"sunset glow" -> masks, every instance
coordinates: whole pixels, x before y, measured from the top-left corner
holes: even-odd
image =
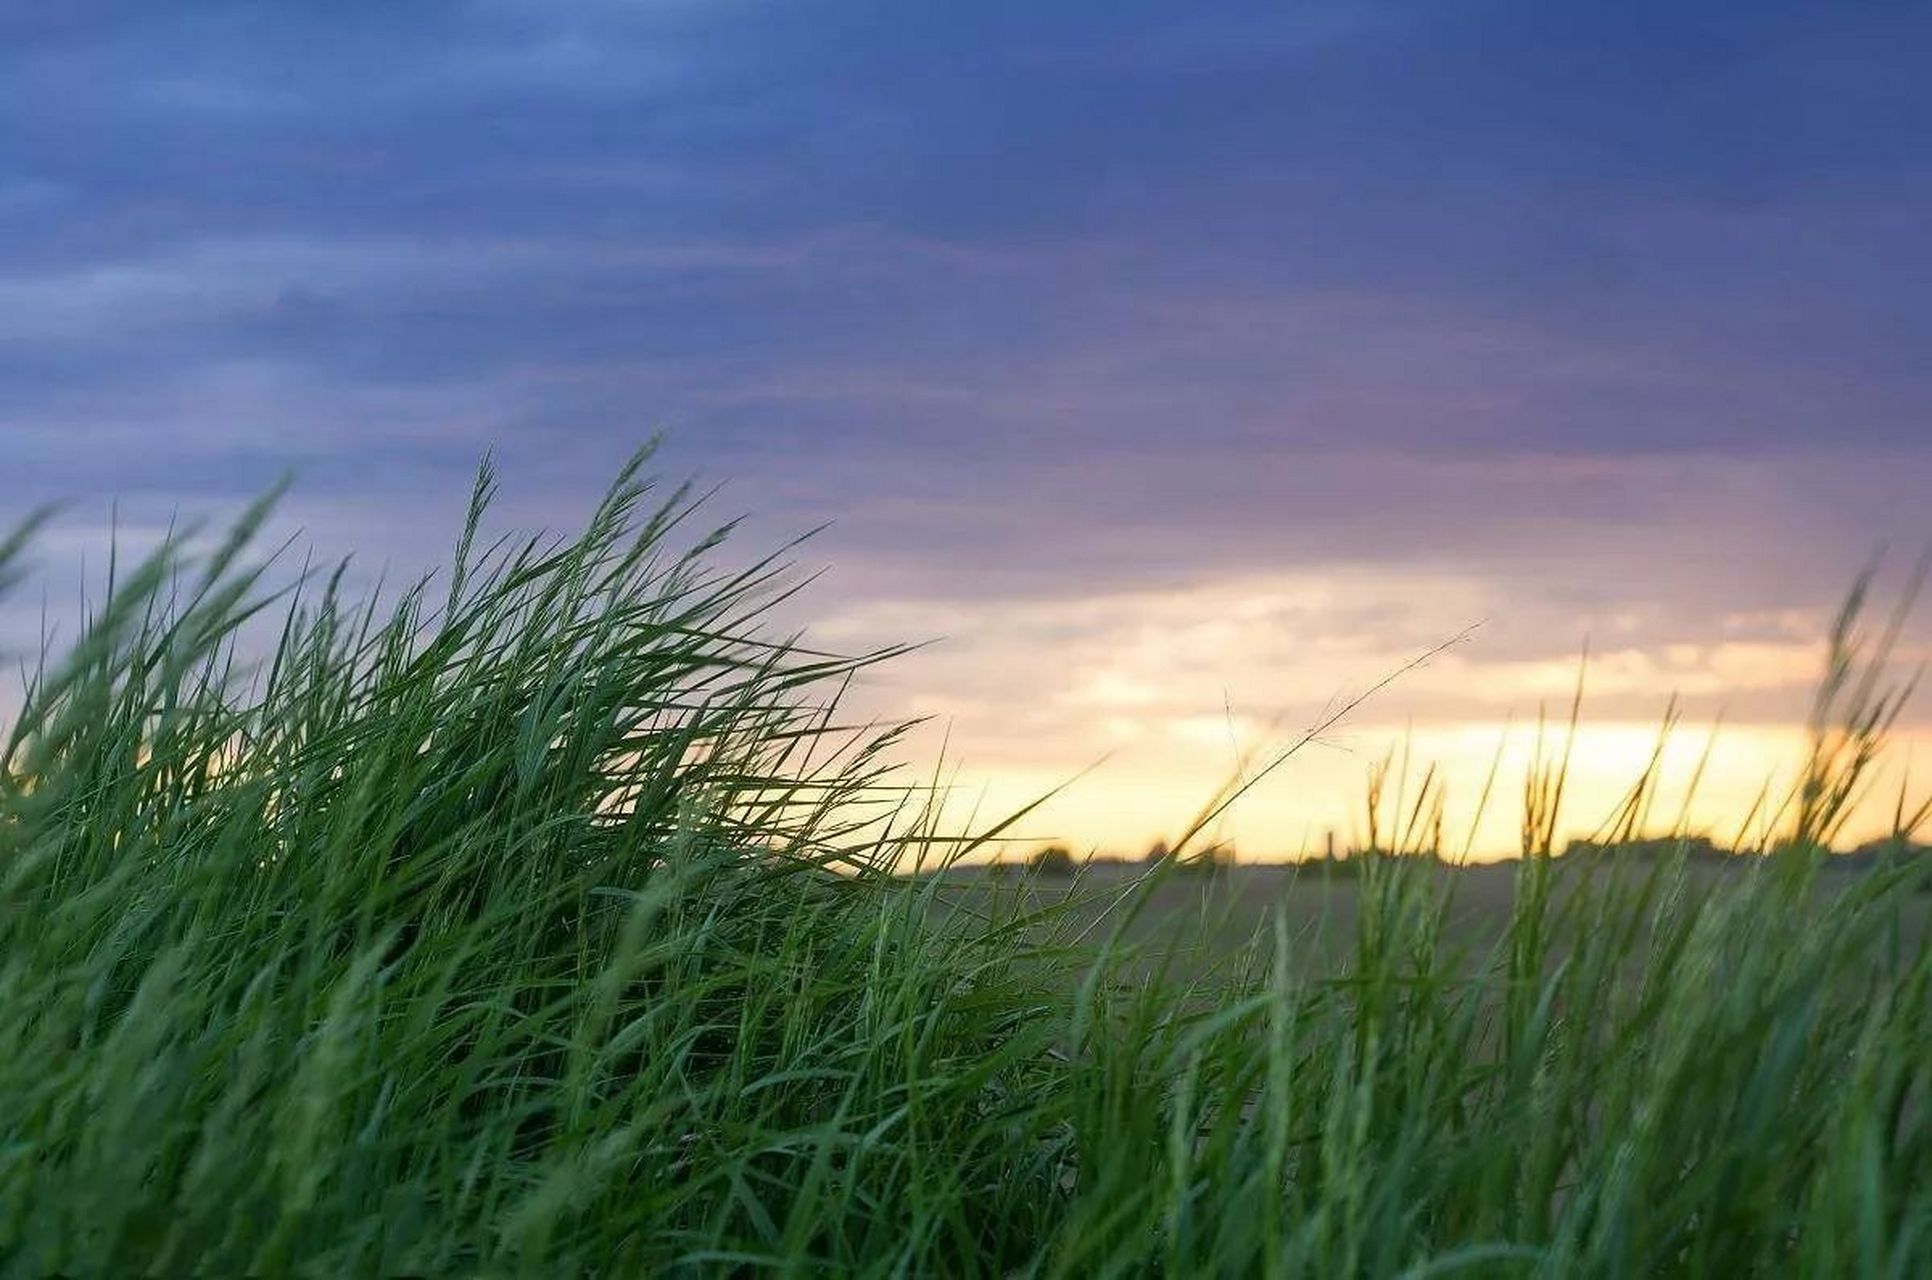
[[[854,703],[878,718],[932,717],[911,768],[934,768],[944,734],[962,783],[998,809],[1111,757],[1028,828],[1082,845],[1129,851],[1177,828],[1247,749],[1292,738],[1435,645],[1456,644],[1371,698],[1245,802],[1229,828],[1259,857],[1349,836],[1368,767],[1396,739],[1445,770],[1458,815],[1511,721],[1504,799],[1540,706],[1562,714],[1586,643],[1592,655],[1570,810],[1581,831],[1622,792],[1674,694],[1684,699],[1673,769],[1720,713],[1728,725],[1705,787],[1711,823],[1737,815],[1795,751],[1831,610],[1882,545],[1893,586],[1930,535],[1925,220],[1932,168],[1922,123],[1927,14],[1901,6],[1502,6],[1479,22],[1425,6],[807,5],[785,21],[743,6],[481,3],[441,10],[360,6],[350,13],[210,5],[0,22],[13,140],[0,192],[5,508],[69,503],[39,548],[47,619],[72,621],[114,538],[131,553],[184,517],[224,518],[291,469],[299,480],[274,527],[324,560],[353,552],[362,584],[437,564],[460,522],[467,475],[487,450],[504,466],[503,527],[571,528],[628,451],[662,428],[666,475],[727,483],[710,512],[748,518],[736,543],[746,557],[828,522],[796,559],[824,573],[787,619],[830,648],[935,642],[861,682]],[[38,610],[0,620],[0,651],[35,648]],[[1507,802],[1477,832],[1482,853],[1512,846]],[[1932,646],[1914,623],[1900,669]]]

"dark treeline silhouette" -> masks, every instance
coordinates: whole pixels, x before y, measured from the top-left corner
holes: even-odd
[[[1892,861],[1932,856],[1932,846],[1896,835],[1870,840],[1842,853],[1826,846],[1808,844],[1801,846],[1790,840],[1777,841],[1767,851],[1755,848],[1731,849],[1718,844],[1707,836],[1641,838],[1619,841],[1571,840],[1564,848],[1563,858],[1610,858],[1634,860],[1681,857],[1700,862],[1724,862],[1769,854],[1776,855],[1803,852],[1827,855],[1830,865],[1847,868],[1875,866]]]
[[[1063,844],[1048,844],[1027,855],[1022,864],[995,860],[986,869],[997,876],[1022,867],[1028,872],[1048,876],[1071,876],[1084,867],[1153,867],[1174,860],[1177,873],[1217,875],[1239,864],[1233,845],[1218,843],[1176,856],[1164,841],[1157,841],[1138,859],[1096,852],[1082,859]],[[1619,840],[1572,839],[1557,854],[1562,860],[1649,861],[1681,857],[1695,863],[1725,864],[1765,854],[1789,854],[1797,849],[1788,839],[1768,848],[1729,849],[1705,835],[1678,837],[1654,837]],[[1810,851],[1828,855],[1828,865],[1843,869],[1867,869],[1902,861],[1932,857],[1932,845],[1893,835],[1871,840],[1843,852],[1821,847]],[[1401,852],[1365,846],[1300,860],[1295,864],[1309,871],[1352,871],[1364,859],[1395,856],[1452,865],[1434,850]]]
[[[1108,866],[1115,867],[1139,865],[1151,868],[1172,861],[1175,871],[1188,874],[1214,874],[1236,865],[1237,857],[1232,843],[1220,842],[1176,855],[1164,841],[1157,841],[1137,860],[1095,852],[1084,859],[1077,858],[1069,848],[1060,844],[1048,844],[1028,855],[1024,864],[1026,870],[1035,874],[1054,876],[1070,876],[1082,867]],[[1011,864],[996,860],[988,869],[999,875],[1011,869]]]

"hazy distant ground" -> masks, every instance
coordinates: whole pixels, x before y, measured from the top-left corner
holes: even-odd
[[[1148,890],[1149,898],[1122,935],[1133,942],[1166,942],[1188,971],[1231,952],[1263,930],[1269,930],[1279,909],[1302,957],[1342,962],[1355,945],[1362,884],[1354,875],[1331,875],[1290,865],[1246,865],[1209,876],[1172,876]],[[1081,928],[1093,924],[1085,940],[1101,940],[1110,926],[1101,919],[1125,916],[1133,884],[1147,872],[1138,864],[1095,864],[1077,876],[998,876],[981,869],[955,871],[948,876],[962,888],[961,903],[995,901],[1030,909],[1065,902]],[[1515,899],[1518,864],[1505,862],[1433,871],[1433,875],[1453,896],[1447,920],[1446,940],[1480,960],[1503,933]],[[1914,950],[1923,942],[1932,913],[1932,893],[1898,894],[1898,943]],[[1742,862],[1735,866],[1693,862],[1687,869],[1689,887],[1721,888],[1741,882],[1752,870]],[[1819,875],[1817,894],[1822,898],[1862,883],[1866,870],[1829,867]],[[1557,860],[1558,893],[1581,882],[1587,873],[1580,864],[1567,866]],[[1619,873],[1633,883],[1641,877],[1641,868],[1629,867]]]

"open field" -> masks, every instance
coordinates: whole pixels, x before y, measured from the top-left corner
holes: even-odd
[[[892,781],[896,733],[840,728],[833,703],[855,660],[811,652],[761,629],[773,568],[715,569],[709,538],[673,543],[693,509],[630,471],[576,539],[493,542],[479,534],[492,487],[486,475],[449,571],[378,608],[347,599],[327,576],[284,591],[249,558],[257,510],[227,542],[126,567],[82,637],[32,670],[0,771],[0,1275],[1038,1275],[1922,1275],[1932,1270],[1932,985],[1922,865],[1845,876],[1815,855],[1883,729],[1852,678],[1794,814],[1791,847],[1748,874],[1688,865],[1586,883],[1559,858],[1448,875],[1410,858],[1369,858],[1348,878],[1290,884],[1282,868],[1114,889],[1106,912],[1066,900],[1066,884],[898,874],[945,835],[919,823],[925,797]],[[1176,940],[1210,944],[1164,966]]]
[[[1364,885],[1358,874],[1330,875],[1320,865],[1256,864],[1238,866],[1210,876],[1178,875],[1151,878],[1142,865],[1114,863],[1097,865],[1078,876],[1015,875],[1015,884],[976,868],[955,870],[945,877],[961,905],[989,898],[1008,911],[1041,912],[1066,903],[1069,919],[1054,924],[1095,939],[1108,935],[1110,922],[1127,917],[1120,939],[1129,946],[1171,956],[1183,970],[1198,971],[1235,956],[1270,934],[1277,915],[1309,964],[1345,965],[1357,946]],[[1524,867],[1512,860],[1430,870],[1431,887],[1446,897],[1442,942],[1475,967],[1507,936]],[[1693,893],[1721,893],[1741,887],[1759,868],[1753,859],[1739,859],[1735,865],[1688,861],[1682,866],[1683,887]],[[1633,888],[1649,868],[1639,865],[1590,872],[1559,860],[1552,864],[1558,895],[1585,892],[1612,880]],[[1932,909],[1932,892],[1895,894],[1897,944],[1909,953],[1922,947]],[[1862,885],[1868,870],[1837,866],[1824,862],[1803,910],[1828,919],[1832,900]],[[1144,896],[1134,890],[1146,878]]]

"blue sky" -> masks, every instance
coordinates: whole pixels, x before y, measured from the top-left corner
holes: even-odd
[[[1607,695],[1606,714],[1639,717],[1675,684],[1771,725],[1791,715],[1799,680],[1727,678],[1722,645],[1796,646],[1870,551],[1930,536],[1931,428],[1932,8],[1906,3],[904,3],[806,2],[74,3],[0,13],[0,439],[8,505],[71,497],[70,543],[96,540],[111,495],[131,524],[230,505],[293,465],[302,484],[289,510],[324,548],[430,560],[484,448],[505,458],[517,517],[567,522],[636,441],[668,429],[667,465],[723,478],[772,536],[828,517],[825,625],[856,640],[945,631],[950,648],[878,694],[892,708],[924,698],[989,762],[1142,743],[1238,702],[1289,721],[1416,646],[1485,620],[1463,678],[1391,705],[1391,719],[1483,723],[1542,688],[1501,674],[1559,661],[1585,636],[1653,672]],[[1069,696],[1152,621],[1177,608],[1248,610],[1261,634],[1201,639],[1197,657],[1148,656],[1162,692],[1098,710]],[[1013,741],[1019,701],[1059,718]]]

